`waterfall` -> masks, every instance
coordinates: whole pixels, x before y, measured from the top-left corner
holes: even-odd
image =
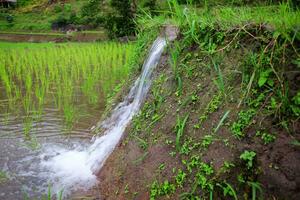
[[[50,173],[45,173],[45,174],[53,185],[53,191],[57,192],[63,189],[65,194],[73,190],[86,190],[97,184],[97,179],[96,175],[99,171],[108,157],[119,142],[127,126],[133,117],[139,110],[149,90],[151,83],[151,76],[154,69],[158,64],[165,46],[167,44],[166,39],[159,37],[154,41],[148,56],[143,65],[142,73],[133,85],[128,94],[123,101],[119,103],[108,118],[101,123],[101,127],[104,131],[103,136],[96,137],[91,141],[91,145],[84,148],[85,149],[67,150],[62,149],[58,150],[53,148],[46,150],[56,152],[55,156],[41,162],[41,168]]]

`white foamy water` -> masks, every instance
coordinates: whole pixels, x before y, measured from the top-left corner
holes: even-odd
[[[160,37],[155,40],[148,57],[144,63],[142,73],[138,79],[136,80],[129,93],[122,102],[118,104],[109,117],[101,123],[101,128],[105,130],[102,136],[94,138],[90,145],[83,147],[79,145],[73,150],[52,146],[44,147],[40,156],[41,160],[39,168],[40,168],[39,176],[49,180],[52,185],[53,192],[56,193],[63,189],[65,195],[75,190],[88,190],[98,182],[96,175],[99,171],[107,158],[112,152],[120,140],[125,129],[135,114],[139,111],[140,107],[146,96],[151,84],[151,76],[153,69],[157,66],[162,53],[166,44],[166,40]]]

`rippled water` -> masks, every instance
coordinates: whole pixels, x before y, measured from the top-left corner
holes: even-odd
[[[78,102],[76,106],[78,115],[77,116],[78,121],[74,123],[72,128],[67,128],[65,122],[63,113],[53,106],[49,105],[44,107],[42,115],[37,119],[34,113],[31,114],[32,122],[31,127],[29,132],[32,137],[32,140],[27,140],[24,135],[24,130],[25,126],[24,121],[29,117],[19,112],[11,113],[4,112],[8,101],[5,99],[0,99],[0,168],[1,172],[5,177],[0,180],[0,199],[24,199],[25,196],[40,199],[41,195],[47,194],[49,179],[49,173],[38,164],[43,162],[63,151],[74,149],[80,150],[86,147],[92,136],[90,129],[98,121],[104,109],[104,103],[99,101],[98,105],[93,107],[83,102]]]

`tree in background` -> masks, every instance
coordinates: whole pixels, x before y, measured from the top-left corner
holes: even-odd
[[[107,15],[105,22],[105,27],[107,28],[110,37],[120,37],[129,35],[133,35],[135,32],[135,24],[134,20],[135,16],[134,3],[136,3],[129,0],[111,0],[110,4],[114,11]]]
[[[99,25],[103,24],[104,20],[104,3],[106,3],[102,0],[89,0],[86,4],[85,3],[81,9],[81,23],[88,25],[91,25],[92,27],[96,27]]]

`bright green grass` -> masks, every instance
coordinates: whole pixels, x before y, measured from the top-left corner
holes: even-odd
[[[198,23],[202,27],[209,26],[213,26],[217,25],[221,28],[225,30],[238,27],[242,27],[246,24],[254,23],[255,24],[264,24],[270,27],[270,30],[276,31],[280,34],[288,35],[288,33],[295,32],[298,38],[299,32],[300,10],[293,10],[289,4],[283,3],[279,5],[267,6],[243,6],[239,7],[229,6],[219,6],[204,8],[199,8],[192,6],[180,5],[174,0],[170,0],[169,9],[170,10],[162,11],[160,16],[152,17],[150,15],[142,16],[138,19],[139,25],[142,29],[152,28],[162,24],[168,23],[175,24],[181,27],[186,27],[187,31],[192,31],[194,26],[199,28]]]
[[[118,83],[127,79],[131,69],[129,63],[133,56],[135,45],[131,44],[122,44],[114,42],[98,43],[68,43],[64,44],[46,43],[39,44],[29,43],[14,43],[0,42],[0,87],[3,92],[2,99],[9,101],[7,111],[10,113],[21,113],[29,116],[33,112],[42,113],[44,105],[54,105],[62,111],[68,124],[73,124],[76,106],[76,102],[83,100],[92,106],[96,105],[100,102],[105,102],[108,95]]]

